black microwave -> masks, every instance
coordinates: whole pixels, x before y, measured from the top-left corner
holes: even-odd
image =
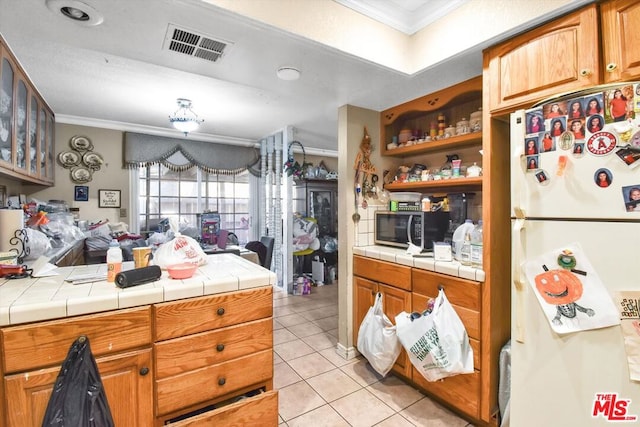
[[[433,241],[443,241],[446,233],[449,228],[450,216],[449,212],[442,211],[422,212],[407,212],[375,211],[375,244],[386,245],[407,248],[410,243],[421,248],[422,251],[433,250]]]

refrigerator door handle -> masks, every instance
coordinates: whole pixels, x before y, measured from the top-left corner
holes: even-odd
[[[513,231],[514,258],[513,262],[514,266],[513,276],[515,300],[515,340],[524,344],[525,315],[524,317],[524,294],[526,291],[526,278],[523,270],[524,258],[524,250],[522,242],[522,238],[525,231],[526,213],[522,208],[514,207],[516,218],[514,221]]]

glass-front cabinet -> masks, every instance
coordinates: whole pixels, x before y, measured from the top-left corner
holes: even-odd
[[[0,160],[3,167],[13,168],[13,133],[14,111],[14,94],[13,90],[14,82],[15,68],[12,61],[5,57],[1,57],[0,79],[1,83],[0,90]]]
[[[55,117],[52,111],[42,99],[31,82],[27,79],[26,74],[4,41],[0,36],[0,174],[24,181],[48,185],[52,185],[54,181],[54,167],[55,153],[54,149]]]

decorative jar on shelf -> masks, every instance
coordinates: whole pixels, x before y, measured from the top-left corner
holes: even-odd
[[[469,133],[469,123],[467,119],[466,118],[462,118],[461,120],[456,123],[456,135],[461,135]]]
[[[472,132],[477,132],[482,130],[482,109],[479,109],[479,110],[470,114],[470,119],[469,124],[471,133]]]

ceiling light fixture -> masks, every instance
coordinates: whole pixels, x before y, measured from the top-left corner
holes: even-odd
[[[78,0],[46,0],[46,4],[49,9],[56,14],[60,13],[65,17],[72,20],[77,23],[86,26],[95,26],[101,24],[105,18],[96,9],[89,5]]]
[[[184,133],[186,137],[188,133],[197,129],[204,120],[198,118],[197,114],[192,109],[192,104],[191,100],[183,98],[178,98],[177,103],[179,108],[173,114],[169,116],[169,121],[175,128]]]
[[[277,70],[277,76],[282,80],[291,81],[296,80],[300,78],[301,72],[297,69],[293,67],[282,67]]]

